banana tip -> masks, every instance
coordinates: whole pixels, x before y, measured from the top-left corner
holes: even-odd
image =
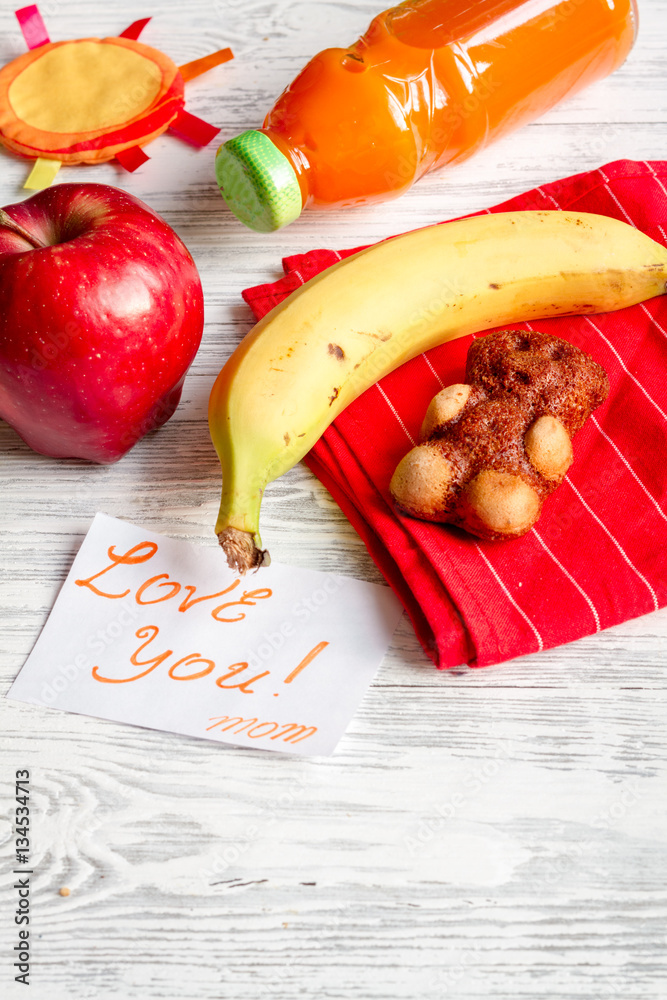
[[[243,574],[252,569],[258,570],[260,566],[270,566],[270,557],[268,551],[259,549],[256,545],[252,534],[233,527],[227,527],[218,533],[218,540],[226,556],[229,568]]]

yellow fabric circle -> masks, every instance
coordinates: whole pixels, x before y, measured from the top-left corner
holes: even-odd
[[[98,39],[89,39],[61,44],[29,64],[10,85],[8,96],[15,115],[33,128],[55,133],[91,132],[119,125],[133,118],[151,105],[161,90],[162,74],[159,66],[136,51],[118,45],[106,44]]]

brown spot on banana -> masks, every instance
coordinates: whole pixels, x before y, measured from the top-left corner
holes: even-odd
[[[391,332],[380,333],[382,332],[372,332],[362,331],[356,330],[358,331],[353,331],[359,336],[364,336],[381,342],[385,342],[389,341],[393,337]]]
[[[339,360],[343,360],[345,358],[345,354],[343,350],[340,346],[335,344],[329,343],[328,346],[328,353],[330,354]]]

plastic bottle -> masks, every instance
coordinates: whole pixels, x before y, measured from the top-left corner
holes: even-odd
[[[377,15],[364,35],[349,48],[328,48],[314,57],[278,99],[260,129],[247,131],[221,146],[216,157],[216,175],[226,202],[242,222],[259,232],[270,232],[291,222],[306,208],[353,206],[399,196],[428,170],[463,160],[502,135],[532,121],[565,98],[614,71],[624,61],[636,37],[637,11],[635,0],[411,0]]]

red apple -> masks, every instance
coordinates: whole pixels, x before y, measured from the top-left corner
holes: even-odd
[[[200,343],[203,326],[203,295],[198,272],[190,253],[171,227],[145,204],[125,192],[106,185],[91,184],[59,184],[0,211],[0,416],[13,426],[30,447],[48,456],[85,458],[102,464],[116,461],[145,434],[171,417],[180,399],[184,377]]]

